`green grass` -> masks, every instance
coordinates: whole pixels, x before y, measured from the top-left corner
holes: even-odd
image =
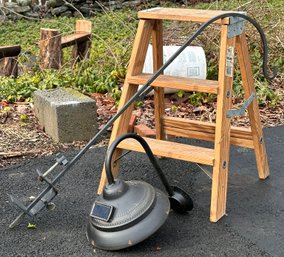
[[[57,87],[70,87],[75,88],[85,93],[100,92],[111,92],[117,101],[120,96],[119,84],[125,75],[138,22],[136,11],[128,10],[122,10],[113,12],[104,12],[90,19],[93,25],[92,36],[92,46],[90,59],[79,63],[73,68],[69,62],[70,54],[70,48],[64,50],[64,66],[59,70],[41,70],[38,65],[38,58],[39,50],[37,46],[41,28],[55,28],[60,30],[63,35],[73,33],[75,18],[55,18],[51,20],[32,21],[22,20],[15,22],[6,22],[0,25],[0,39],[1,45],[21,44],[23,50],[20,59],[20,67],[23,67],[24,73],[17,79],[4,77],[0,77],[0,100],[4,98],[10,101],[29,100],[34,90],[39,89],[49,89]],[[209,3],[186,7],[191,8],[225,10],[237,10],[246,11],[248,15],[257,20],[263,28],[267,37],[269,48],[269,63],[280,67],[278,83],[283,83],[284,51],[283,45],[284,39],[284,22],[283,17],[284,9],[280,0],[245,1],[241,0],[216,1]],[[262,74],[262,50],[258,33],[249,25],[246,32],[248,39],[256,84],[261,103],[275,104],[281,97],[277,92],[270,88],[275,88],[275,84],[265,80]],[[203,46],[207,55],[208,65],[208,78],[213,79],[217,77],[218,71],[218,61],[219,41],[218,30],[207,29],[193,44]],[[179,32],[177,41],[181,43],[192,33],[193,25],[165,22],[165,33],[175,30],[175,26],[178,26]],[[234,83],[234,90],[237,95],[242,94],[239,70],[237,68]],[[28,51],[32,56],[36,56],[37,60],[31,69],[24,69],[24,64],[30,61]],[[196,100],[204,97],[196,96]]]

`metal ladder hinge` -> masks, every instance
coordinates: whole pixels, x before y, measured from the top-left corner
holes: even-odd
[[[226,117],[229,118],[240,116],[244,115],[246,110],[251,103],[254,99],[255,97],[255,93],[252,93],[249,98],[245,101],[241,108],[237,109],[232,109],[227,111]]]
[[[232,38],[239,35],[243,33],[245,26],[245,20],[239,17],[230,17],[230,23],[228,27],[228,38]]]

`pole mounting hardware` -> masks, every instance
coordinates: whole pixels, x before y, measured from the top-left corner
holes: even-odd
[[[49,168],[46,172],[42,173],[38,170],[37,169],[38,176],[39,174],[39,179],[40,181],[44,181],[48,183],[49,185],[50,183],[50,181],[45,177],[54,170],[58,165],[62,165],[65,166],[68,162],[68,161],[65,156],[60,153],[59,153],[57,154],[56,155],[55,161],[56,159],[56,161],[54,165]]]
[[[22,220],[26,214],[30,216],[34,216],[39,212],[45,207],[50,210],[54,209],[55,204],[51,203],[51,202],[53,198],[57,195],[57,191],[54,186],[56,182],[53,178],[53,180],[48,179],[47,176],[50,172],[54,170],[58,165],[63,165],[65,166],[68,162],[64,155],[63,155],[59,153],[56,155],[55,161],[56,161],[46,172],[42,173],[37,169],[38,170],[36,170],[39,176],[39,179],[42,183],[43,181],[47,183],[47,188],[43,191],[27,206],[25,206],[25,204],[15,197],[11,195],[9,195],[11,202],[16,208],[21,210],[21,212],[16,218],[9,226],[9,228],[12,228],[18,225]]]

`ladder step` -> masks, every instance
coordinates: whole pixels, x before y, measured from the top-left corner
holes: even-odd
[[[215,141],[215,130],[216,124],[207,122],[196,121],[184,118],[170,117],[164,115],[162,119],[163,128],[166,134],[184,137],[197,139],[209,141]],[[230,143],[236,145],[243,147],[250,148],[254,148],[251,130],[250,128],[244,128],[236,127],[232,126],[230,134]]]
[[[211,165],[213,166],[214,158],[214,150],[212,149],[202,147],[167,141],[148,138],[143,137],[149,145],[154,155],[188,161],[202,164]],[[135,140],[130,138],[122,141],[118,146],[118,148],[124,149],[141,152],[144,152],[144,150],[140,144]]]
[[[162,19],[168,20],[187,21],[198,22],[198,23],[202,22],[202,23],[207,21],[212,18],[218,15],[228,13],[227,11],[205,10],[190,9],[180,8],[164,8],[156,7],[158,8],[154,8],[141,11],[138,12],[138,18],[143,19],[159,19],[164,20]],[[222,21],[218,20],[214,23],[219,24],[230,24],[230,19],[225,17]]]
[[[199,79],[183,77],[172,76],[166,75],[160,75],[151,85],[155,87],[159,87],[177,89],[187,91],[194,91],[199,92],[212,93],[217,94],[218,88],[218,81]],[[146,83],[151,77],[154,74],[143,73],[135,76],[131,76],[127,77],[127,82],[131,84],[142,85]]]

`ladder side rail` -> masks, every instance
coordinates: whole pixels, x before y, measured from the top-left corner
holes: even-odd
[[[248,107],[248,111],[254,147],[259,178],[264,179],[269,176],[269,169],[265,145],[262,128],[259,113],[259,109],[257,99],[256,97]],[[246,38],[245,33],[240,34],[242,35],[237,36],[236,40],[236,44],[237,54],[239,61],[245,98],[249,98],[251,94],[256,92],[255,91],[253,77],[250,58],[249,51]]]
[[[153,73],[155,73],[163,64],[163,25],[162,20],[156,20],[155,23],[153,30],[152,36],[153,58]],[[162,118],[164,114],[164,88],[160,87],[159,88],[155,87],[154,88],[154,112],[155,120],[156,138],[159,139],[165,139],[165,136],[162,123]]]
[[[216,120],[215,141],[214,147],[215,151],[212,181],[211,201],[210,220],[212,222],[217,222],[226,212],[226,203],[227,193],[228,175],[230,140],[230,119],[228,119],[226,115],[231,106],[232,85],[233,79],[233,67],[229,61],[234,50],[235,42],[235,37],[228,39],[228,25],[221,25],[221,39],[219,63],[219,72],[218,76],[219,84],[219,88],[217,104]]]

